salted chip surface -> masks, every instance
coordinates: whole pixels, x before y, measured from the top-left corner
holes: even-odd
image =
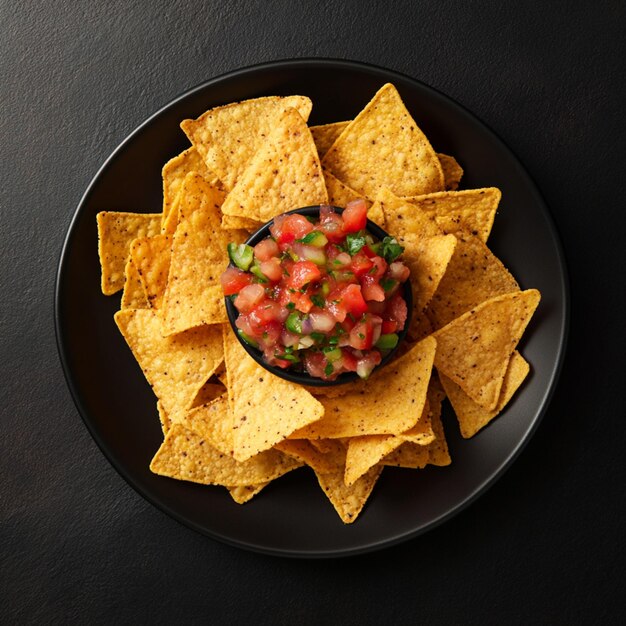
[[[405,442],[385,456],[380,463],[386,466],[398,467],[412,469],[422,469],[428,464],[429,458],[429,450],[428,446],[422,446],[409,442]]]
[[[299,95],[283,97],[273,96],[248,100],[211,109],[195,120],[183,120],[181,127],[205,162],[209,170],[216,173],[227,189],[232,189],[254,156],[259,150],[274,128],[280,115],[288,108],[295,108],[304,120],[308,119],[312,106],[311,99]]]
[[[442,169],[444,177],[444,187],[446,191],[454,190],[458,189],[459,184],[462,178],[464,171],[463,169],[453,156],[440,153],[437,153]]]
[[[121,299],[121,309],[134,308],[149,308],[150,306],[142,283],[137,268],[130,257],[125,267],[125,279],[123,291]]]
[[[430,381],[428,393],[428,398],[431,409],[430,415],[432,428],[435,436],[434,440],[428,445],[428,464],[439,466],[446,466],[451,463],[451,459],[441,417],[441,404],[445,396],[445,392],[437,377],[433,376]]]
[[[208,169],[203,159],[193,145],[166,163],[162,170],[163,188],[163,200],[162,227],[164,227],[179,191],[182,186],[185,176],[191,172],[196,172],[201,175],[210,183],[220,187],[219,177]]]
[[[457,243],[444,275],[428,304],[426,312],[435,329],[441,328],[456,318],[485,301],[499,295],[519,291],[519,284],[500,261],[479,238],[465,235],[457,237]]]
[[[530,367],[526,360],[516,350],[511,357],[504,378],[497,404],[494,410],[489,411],[473,401],[458,385],[441,373],[439,375],[442,384],[451,403],[458,420],[461,434],[465,438],[470,438],[489,423],[502,411],[529,373]]]
[[[157,397],[170,417],[181,410],[186,410],[191,404],[199,390],[223,360],[222,326],[205,326],[170,337],[163,337],[161,320],[157,311],[150,309],[126,309],[115,314],[115,321]]]
[[[171,421],[160,400],[157,400],[157,409],[159,417],[159,421],[160,421],[163,434],[165,436],[169,430],[171,426]]]
[[[187,429],[192,431],[206,439],[214,447],[225,454],[232,455],[233,451],[234,432],[233,427],[233,417],[229,407],[227,394],[226,393],[209,403],[175,415],[174,421],[182,425]]]
[[[457,239],[452,235],[439,235],[432,237],[421,237],[414,235],[406,235],[400,240],[405,249],[402,258],[410,270],[410,277],[413,300],[412,315],[408,333],[411,338],[416,338],[420,336],[424,315],[424,311],[445,274],[457,244]]]
[[[416,424],[422,412],[435,354],[436,342],[432,337],[427,337],[412,348],[409,352],[372,375],[368,380],[355,382],[348,393],[339,397],[320,397],[325,412],[323,418],[295,432],[292,437],[312,439],[351,437],[378,434],[396,434],[406,431]]]
[[[361,194],[350,188],[339,180],[326,170],[323,170],[323,173],[328,195],[328,204],[338,207],[344,207],[353,200],[362,198]],[[384,215],[380,204],[373,204],[368,198],[363,198],[368,208],[367,217],[382,228],[385,227]]]
[[[322,125],[312,126],[310,128],[311,133],[317,149],[321,160],[328,150],[339,136],[344,129],[349,125],[350,121],[342,121]]]
[[[131,242],[138,237],[149,237],[157,235],[160,231],[161,214],[150,214],[104,211],[97,214],[98,244],[98,251],[101,267],[101,290],[106,295],[111,295],[123,288],[125,277],[125,268],[129,257]]]
[[[249,485],[233,487],[229,487],[227,488],[233,500],[238,504],[243,504],[249,501],[270,483],[269,482],[265,482],[254,485]]]
[[[216,377],[214,373],[213,376],[201,387],[193,401],[191,408],[195,408],[213,401],[222,395],[228,393],[226,388]]]
[[[242,463],[237,461],[231,456],[220,451],[209,443],[206,439],[181,425],[173,423],[166,436],[164,441],[150,464],[150,468],[153,473],[177,479],[206,484],[222,485],[227,487],[238,486],[246,486],[251,484],[268,482],[300,466],[299,462],[276,450],[268,450]]]
[[[443,234],[436,222],[433,213],[429,214],[413,204],[397,196],[387,188],[382,188],[378,194],[374,205],[370,210],[382,210],[386,230],[400,240],[406,235],[425,237],[430,237]],[[381,208],[376,209],[377,205]]]
[[[257,230],[262,226],[261,222],[238,216],[223,215],[221,219],[221,227],[224,229],[242,229],[250,233],[251,233]]]
[[[446,191],[410,197],[404,197],[403,200],[419,208],[435,221],[444,234],[456,234],[463,233],[476,236],[486,243],[491,231],[496,213],[501,197],[501,191],[494,187],[456,191]]]
[[[323,157],[323,163],[339,180],[368,197],[375,198],[381,187],[387,187],[400,196],[408,196],[444,190],[444,180],[442,168],[436,154],[425,135],[418,127],[403,103],[397,90],[392,84],[385,84],[368,104],[340,135]]]
[[[228,195],[222,207],[224,215],[240,216],[257,221],[264,222],[277,215],[299,207],[327,203],[327,194],[319,158],[310,131],[301,115],[294,109],[287,109],[276,121],[275,128],[250,162],[244,173],[240,176],[236,185]]]
[[[151,308],[160,309],[163,303],[163,299],[167,284],[170,265],[172,238],[166,235],[160,234],[153,237],[137,238],[131,243],[130,256],[136,268],[149,304]]]
[[[524,291],[505,294],[484,302],[434,333],[437,343],[435,362],[437,369],[460,386],[470,398],[483,407],[491,411],[496,407],[509,361],[514,350],[540,301],[540,294],[535,288]]]
[[[301,386],[274,376],[255,362],[246,352],[230,329],[224,329],[224,350],[230,402],[234,418],[234,455],[237,460],[243,461],[283,440],[296,430],[320,419],[324,411],[323,405]]]
[[[320,451],[307,440],[290,439],[286,439],[274,445],[274,448],[279,450],[312,468],[317,473],[328,473],[336,471],[337,467],[334,456]]]

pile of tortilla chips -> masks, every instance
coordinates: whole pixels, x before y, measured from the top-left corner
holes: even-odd
[[[193,145],[163,166],[163,211],[156,214],[108,212],[98,214],[99,252],[102,269],[102,292],[110,295],[123,288],[121,307],[114,320],[155,393],[164,439],[151,464],[152,471],[163,476],[225,487],[236,502],[245,503],[280,475],[308,465],[344,523],[356,520],[385,465],[412,469],[451,463],[440,417],[443,398],[450,398],[464,438],[473,436],[502,410],[528,374],[530,366],[515,349],[541,297],[536,290],[521,291],[516,281],[486,245],[501,195],[496,188],[458,190],[463,171],[453,157],[436,153],[405,107],[394,85],[384,85],[354,120],[308,127],[311,99],[301,96],[259,98],[216,108],[180,125]],[[332,387],[305,387],[275,377],[249,357],[228,324],[219,278],[228,263],[226,243],[243,241],[264,222],[290,209],[323,203],[341,206],[358,197],[367,198],[370,218],[399,239],[405,248],[404,259],[410,268],[414,302],[408,340],[395,360],[363,381]]]

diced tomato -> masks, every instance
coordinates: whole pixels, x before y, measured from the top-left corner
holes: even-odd
[[[396,321],[398,330],[404,327],[407,317],[407,307],[406,302],[400,293],[396,293],[392,298],[387,305],[385,316],[386,319]]]
[[[386,302],[380,302],[372,300],[367,301],[368,312],[369,312],[375,315],[382,316],[386,309]]]
[[[258,342],[261,348],[270,348],[275,349],[276,345],[282,334],[282,323],[278,321],[271,321],[264,325],[261,333],[258,337]]]
[[[358,316],[368,311],[367,306],[359,285],[349,285],[343,289],[341,293],[341,298],[346,309],[350,313],[356,316]]]
[[[381,332],[383,334],[387,334],[396,333],[398,327],[398,323],[394,320],[383,320]]]
[[[344,224],[344,231],[347,233],[356,232],[365,228],[367,221],[367,206],[364,199],[358,199],[349,202],[343,212],[342,217]]]
[[[361,278],[361,285],[363,297],[368,301],[374,300],[372,301],[383,302],[385,299],[385,294],[384,290],[373,275],[367,274]]]
[[[368,273],[368,275],[374,277],[377,281],[383,276],[387,268],[387,263],[383,258],[379,256],[371,257],[371,260],[376,269],[372,268]]]
[[[252,275],[233,267],[228,267],[221,276],[221,282],[224,294],[226,296],[238,293],[247,285],[251,284],[253,279]]]
[[[394,262],[389,265],[389,274],[391,278],[401,283],[406,281],[410,274],[410,270],[404,263],[400,262]]]
[[[331,291],[325,302],[325,310],[331,314],[337,322],[343,322],[345,319],[347,314],[347,310],[341,296],[341,289],[336,289]]]
[[[264,239],[255,246],[254,247],[254,256],[261,262],[270,260],[273,257],[277,257],[280,251],[278,245],[274,240],[270,238]]]
[[[332,243],[341,243],[345,237],[344,224],[342,217],[333,211],[331,207],[325,206],[320,207],[320,219],[319,230],[325,234],[328,240]]]
[[[342,350],[342,356],[343,366],[346,371],[356,371],[358,360],[348,349],[344,348]]]
[[[257,336],[265,330],[265,326],[272,322],[276,321],[282,323],[286,318],[289,312],[288,310],[280,306],[277,302],[267,299],[265,299],[251,311],[248,315],[249,322],[253,330],[255,336]]]
[[[362,250],[367,257],[371,259],[372,258],[379,255],[368,245],[366,244],[362,249]]]
[[[352,270],[357,277],[360,277],[368,272],[374,267],[374,263],[366,256],[364,252],[360,251],[352,257],[351,266]]]
[[[327,361],[322,352],[313,352],[307,351],[304,356],[304,365],[306,370],[311,376],[320,378],[327,379],[324,369],[327,364]]]
[[[246,313],[252,310],[265,296],[265,291],[262,285],[258,284],[251,284],[242,288],[234,301],[234,304],[238,311],[242,313]]]
[[[300,289],[305,285],[320,278],[321,274],[320,268],[311,261],[301,261],[294,263],[290,273],[290,277],[286,281],[289,286],[295,289]]]
[[[371,316],[365,315],[352,329],[350,332],[350,346],[358,350],[369,350],[373,344],[373,325]]]
[[[350,332],[354,327],[356,324],[355,320],[353,318],[346,316],[344,320],[341,322],[341,326],[346,333],[350,333]]]
[[[270,232],[278,244],[291,243],[296,239],[300,239],[313,230],[313,225],[304,216],[297,214],[281,215],[276,217],[273,224],[270,228]]]
[[[283,271],[279,257],[271,257],[270,259],[260,262],[259,266],[261,271],[270,281],[275,282],[279,281],[282,277]]]
[[[313,307],[313,303],[308,293],[298,293],[294,294],[295,299],[295,308],[299,311],[304,313],[308,313]]]

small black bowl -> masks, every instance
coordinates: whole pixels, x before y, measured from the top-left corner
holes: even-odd
[[[347,372],[339,375],[336,379],[331,381],[318,378],[302,372],[296,372],[270,365],[265,362],[261,351],[251,346],[242,339],[237,331],[236,323],[239,313],[229,297],[225,297],[225,303],[229,321],[234,332],[243,347],[254,360],[271,373],[279,377],[298,384],[321,387],[338,385],[352,382],[359,379],[358,375],[354,372]],[[409,279],[402,286],[407,307],[407,318],[403,330],[399,332],[399,340],[397,345],[384,356],[380,364],[376,367],[375,371],[383,367],[391,360],[405,338],[411,321],[412,303],[412,293]],[[245,243],[249,245],[254,246],[269,235],[269,230],[273,223],[273,218],[250,236]],[[286,213],[287,215],[296,213],[301,215],[319,217],[320,205],[314,205],[293,210]],[[368,219],[366,229],[375,237],[380,240],[389,235],[381,228]],[[342,213],[343,209],[339,207],[332,207],[337,213]]]

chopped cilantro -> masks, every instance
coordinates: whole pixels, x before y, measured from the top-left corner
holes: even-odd
[[[325,375],[328,376],[332,375],[332,374],[334,370],[333,365],[330,363],[329,363],[325,366],[324,371]]]
[[[388,263],[392,262],[402,254],[404,250],[404,247],[400,245],[394,237],[386,236],[382,241],[380,253],[385,259]]]
[[[346,245],[348,253],[352,256],[359,252],[367,243],[363,231],[360,231],[356,233],[349,233],[346,237]]]
[[[293,310],[295,307],[295,303],[291,302],[290,302],[286,304],[286,308],[290,310]]]
[[[309,335],[317,342],[321,342],[324,341],[325,337],[326,336],[322,333],[317,332],[313,332]]]
[[[314,305],[322,309],[325,303],[325,300],[321,295],[317,294],[313,294],[310,298]]]
[[[389,292],[397,283],[394,279],[388,278],[383,278],[380,282],[380,286],[382,287],[385,292]]]

